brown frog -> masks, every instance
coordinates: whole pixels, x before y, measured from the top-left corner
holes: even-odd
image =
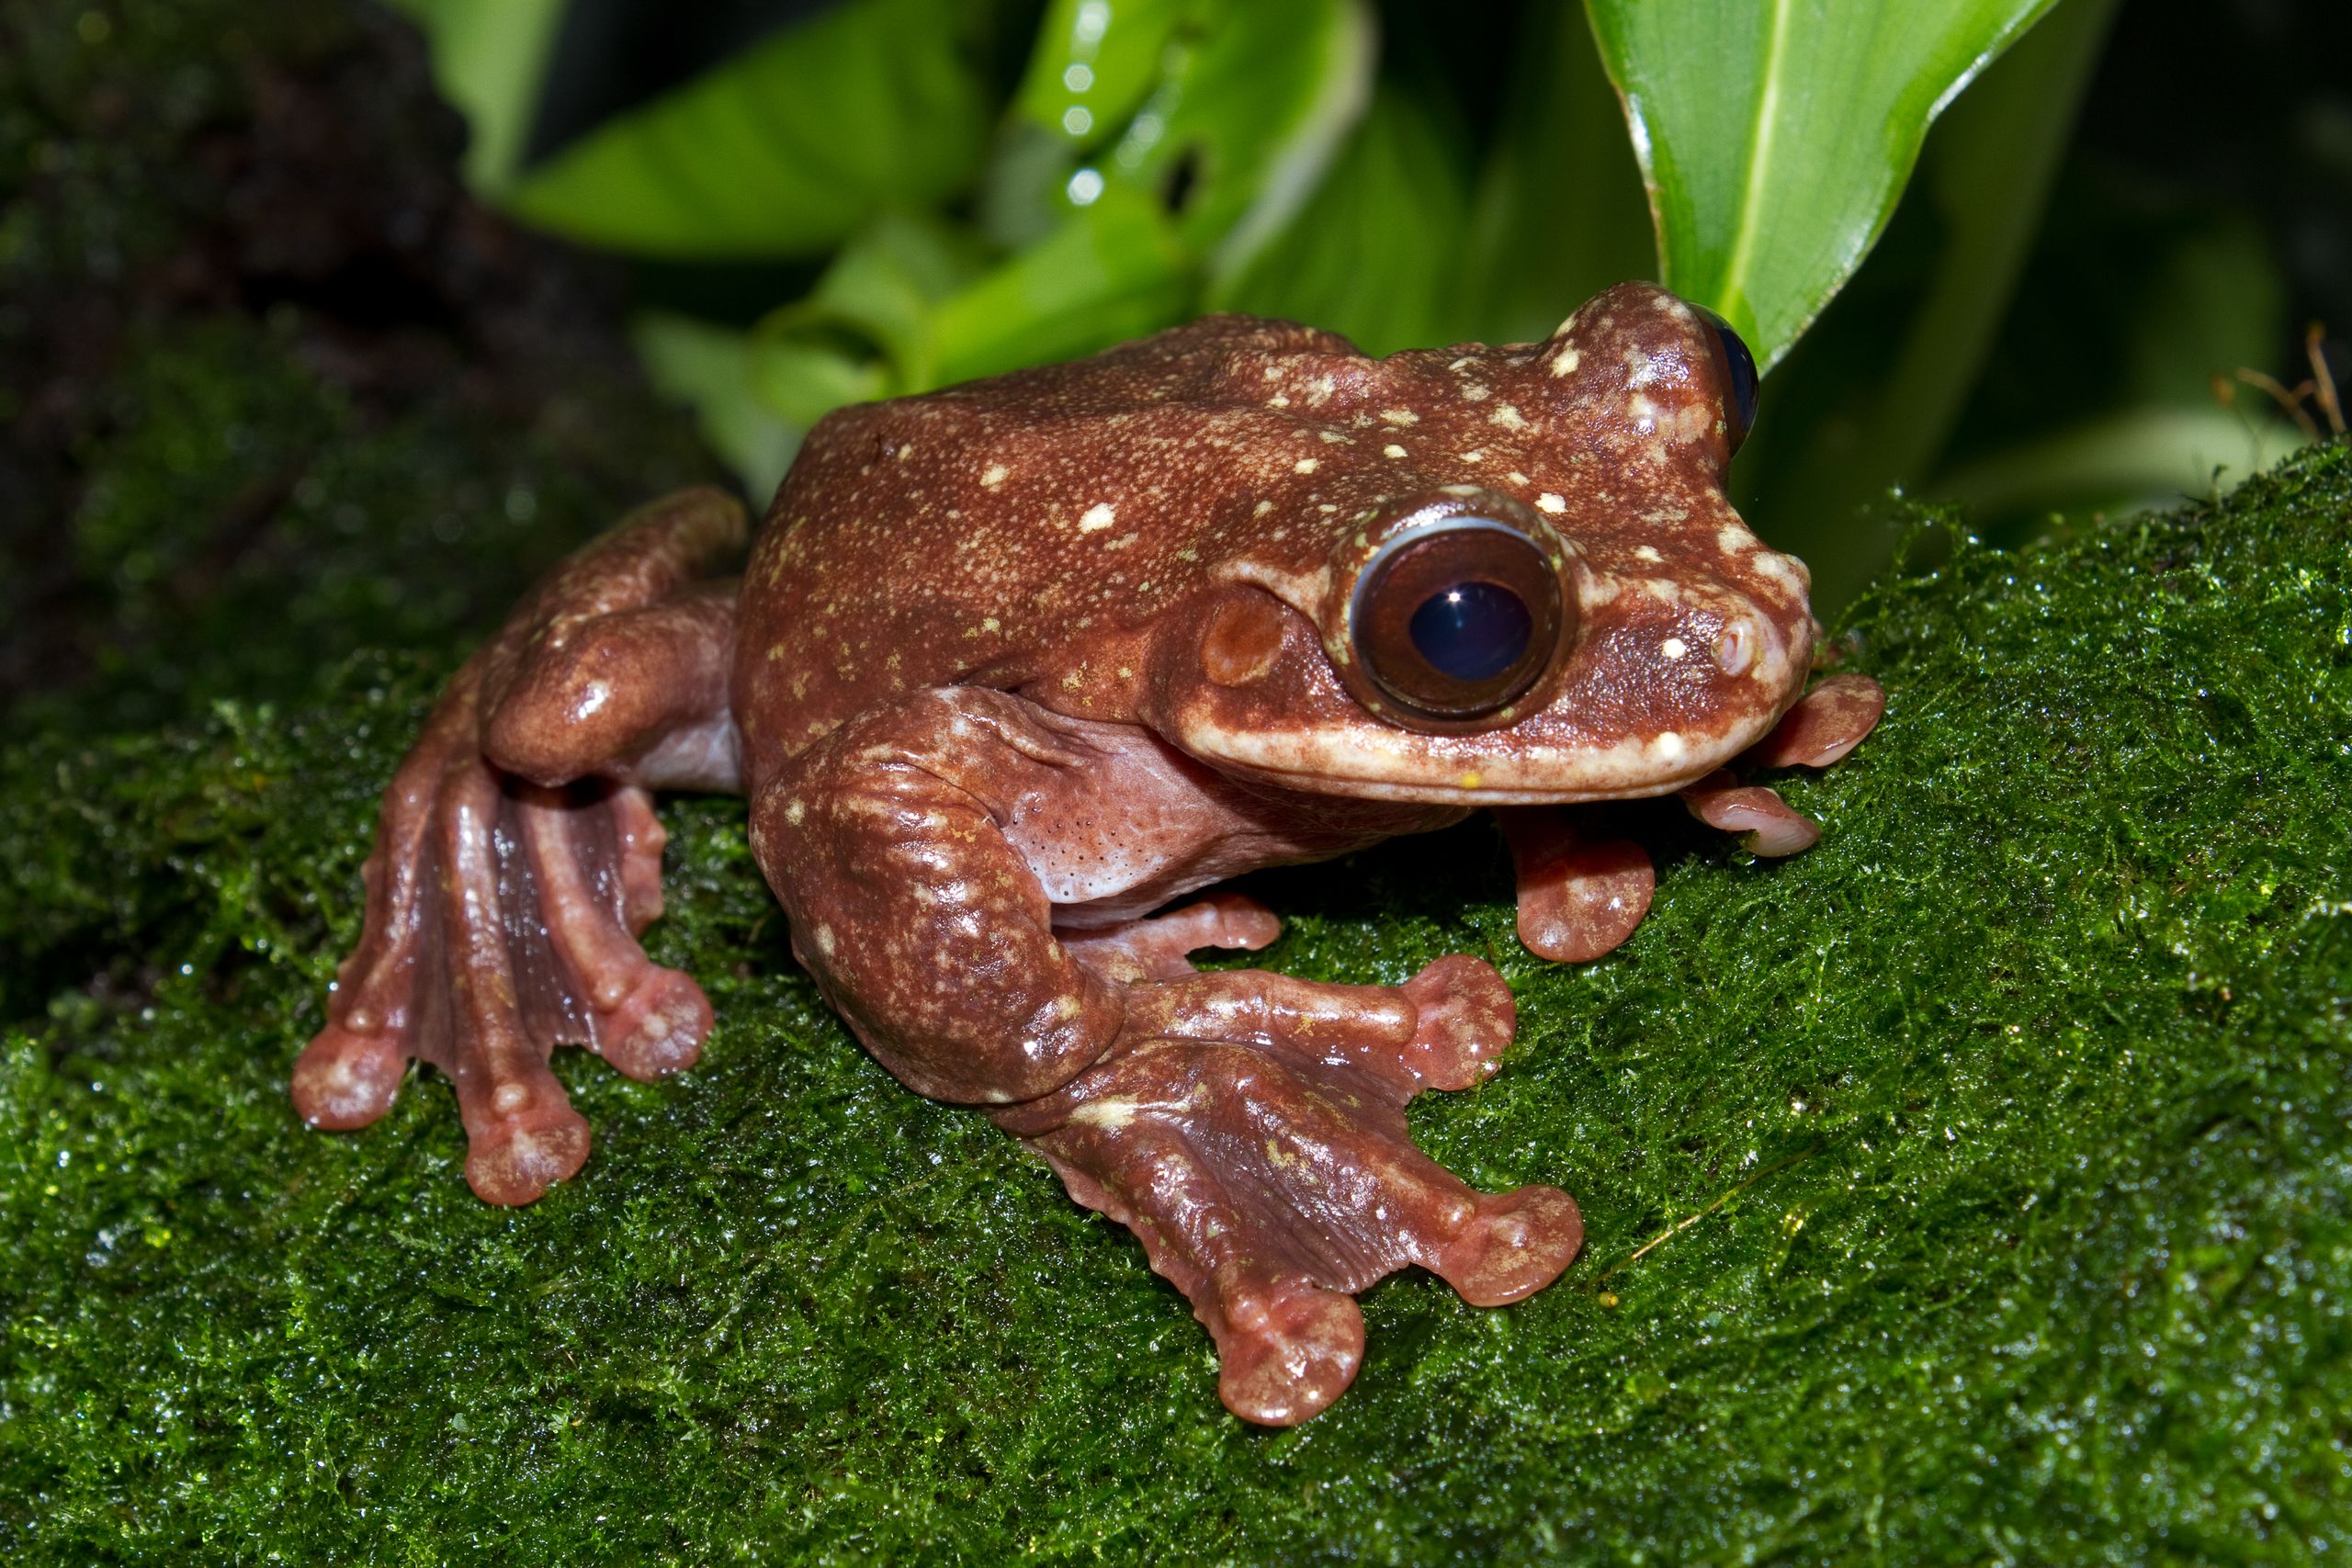
[[[1327,858],[1498,807],[1518,874],[1520,934],[1547,958],[1589,960],[1623,942],[1648,907],[1647,854],[1579,828],[1578,804],[1679,792],[1699,816],[1778,854],[1812,842],[1814,825],[1725,765],[1827,765],[1868,732],[1883,700],[1866,678],[1835,675],[1804,694],[1816,637],[1802,564],[1760,544],[1724,499],[1724,471],[1753,413],[1754,366],[1729,328],[1652,286],[1623,285],[1586,304],[1544,343],[1366,356],[1330,333],[1241,316],[1211,317],[1086,360],[834,413],[814,429],[734,581],[745,519],[731,500],[699,491],[652,503],[561,566],[459,674],[388,792],[367,877],[366,930],[291,1088],[311,1123],[353,1129],[385,1113],[413,1056],[451,1078],[469,1141],[467,1179],[486,1201],[524,1204],[582,1168],[590,1134],[547,1066],[555,1043],[582,1043],[640,1078],[690,1066],[713,1020],[695,983],[648,961],[635,937],[661,910],[658,789],[746,792],[755,855],[789,916],[793,951],[868,1050],[911,1089],[978,1108],[1054,1166],[1074,1198],[1129,1226],[1214,1335],[1227,1406],[1260,1423],[1303,1421],[1347,1387],[1363,1348],[1355,1292],[1408,1262],[1433,1269],[1475,1304],[1510,1303],[1554,1280],[1581,1245],[1578,1210],[1555,1187],[1478,1193],[1414,1146],[1403,1110],[1423,1088],[1466,1089],[1492,1073],[1515,1028],[1511,993],[1487,963],[1450,955],[1396,987],[1318,984],[1259,970],[1196,973],[1188,953],[1272,942],[1276,917],[1238,895],[1170,902],[1250,868]]]

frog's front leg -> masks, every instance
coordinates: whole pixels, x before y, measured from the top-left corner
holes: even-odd
[[[1595,834],[1585,826],[1590,807],[1534,806],[1496,808],[1511,855],[1517,886],[1518,933],[1528,950],[1555,962],[1586,962],[1604,955],[1627,941],[1646,913],[1655,889],[1655,871],[1646,849],[1633,840]],[[1874,728],[1884,709],[1884,692],[1866,675],[1838,674],[1824,679],[1794,705],[1769,735],[1736,760],[1738,772],[1792,767],[1826,768],[1840,760]],[[1711,826],[1740,836],[1752,853],[1768,858],[1795,854],[1818,840],[1819,828],[1766,787],[1743,784],[1736,772],[1724,768],[1677,792],[1691,815]]]
[[[650,787],[735,788],[734,732],[725,698],[736,601],[732,585],[694,581],[741,544],[741,510],[716,491],[690,491],[650,505],[560,566],[453,682],[383,798],[375,846],[366,867],[367,903],[361,944],[343,967],[325,1025],[294,1066],[291,1096],[307,1122],[328,1130],[365,1126],[389,1111],[412,1057],[430,1062],[451,1077],[469,1139],[468,1182],[491,1202],[526,1203],[578,1169],[589,1151],[589,1132],[546,1065],[555,1043],[587,1044],[631,1077],[652,1077],[692,1064],[712,1021],[708,1002],[690,976],[651,964],[636,937],[660,912],[662,830],[650,807]]]
[[[1363,1325],[1351,1294],[1409,1262],[1431,1269],[1482,1305],[1519,1299],[1554,1280],[1581,1245],[1581,1222],[1568,1196],[1544,1186],[1494,1196],[1475,1191],[1414,1147],[1402,1110],[1423,1087],[1464,1088],[1487,1075],[1514,1026],[1509,989],[1487,964],[1463,956],[1442,959],[1399,987],[1332,986],[1255,971],[1199,974],[1170,961],[1178,942],[1250,947],[1271,939],[1271,915],[1216,898],[1115,934],[1057,934],[1045,883],[1017,845],[1021,823],[1046,818],[1088,828],[1109,860],[1166,854],[1168,845],[1136,842],[1189,818],[1182,780],[1002,692],[956,689],[917,693],[847,724],[790,761],[753,803],[753,846],[791,918],[795,950],[869,1049],[910,1088],[979,1106],[1054,1164],[1074,1197],[1135,1230],[1155,1269],[1183,1291],[1220,1347],[1224,1402],[1245,1418],[1284,1425],[1312,1416],[1348,1385],[1361,1360]],[[1125,799],[1115,818],[1093,807]]]

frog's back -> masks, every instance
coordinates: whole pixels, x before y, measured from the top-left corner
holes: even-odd
[[[1276,375],[1292,383],[1304,359],[1324,369],[1335,397],[1378,367],[1339,336],[1290,323],[1218,315],[1072,364],[1023,371],[931,394],[836,411],[815,427],[775,500],[747,567],[735,693],[755,773],[898,692],[957,682],[1020,687],[1082,644],[1111,649],[1171,602],[1202,588],[1205,534],[1265,518],[1260,501],[1295,489],[1312,470],[1318,428],[1311,412],[1265,390]]]

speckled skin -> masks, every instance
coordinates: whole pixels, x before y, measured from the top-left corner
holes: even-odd
[[[412,1055],[451,1075],[471,1141],[468,1179],[492,1201],[527,1202],[585,1160],[589,1134],[544,1066],[554,1043],[582,1043],[643,1077],[690,1064],[711,1021],[698,987],[647,962],[634,937],[660,909],[653,787],[745,790],[756,857],[789,915],[793,950],[869,1051],[918,1092],[978,1106],[1052,1163],[1075,1198],[1131,1227],[1217,1341],[1227,1407],[1261,1423],[1303,1421],[1338,1397],[1362,1361],[1357,1291],[1408,1262],[1433,1269],[1474,1303],[1514,1301],[1555,1279],[1582,1239],[1576,1205],[1554,1187],[1476,1193],[1413,1146],[1402,1110],[1423,1088],[1468,1088],[1492,1072],[1515,1024],[1510,992],[1489,964],[1451,956],[1396,987],[1320,985],[1259,971],[1194,972],[1192,950],[1264,947],[1280,930],[1269,910],[1226,894],[1157,914],[1182,895],[1252,867],[1326,857],[1497,806],[1518,868],[1521,938],[1548,957],[1589,959],[1626,939],[1648,906],[1652,869],[1639,846],[1586,836],[1575,803],[1679,791],[1694,813],[1772,854],[1812,842],[1814,827],[1726,764],[1826,765],[1874,724],[1883,699],[1862,677],[1834,676],[1800,702],[1815,642],[1803,565],[1759,544],[1724,501],[1726,364],[1709,327],[1662,290],[1627,284],[1585,305],[1546,343],[1365,357],[1327,333],[1240,317],[1211,318],[1088,360],[834,414],[814,430],[756,542],[741,585],[702,580],[736,547],[742,518],[725,498],[693,491],[648,508],[561,569],[459,676],[385,800],[363,941],[292,1088],[314,1124],[356,1127],[383,1113]],[[1356,654],[1355,578],[1385,541],[1452,513],[1495,519],[1532,544],[1565,600],[1562,637],[1534,684],[1500,710],[1444,721],[1400,709]]]

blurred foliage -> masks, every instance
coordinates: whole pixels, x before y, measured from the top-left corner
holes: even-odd
[[[521,1212],[481,1205],[462,1182],[463,1135],[446,1084],[421,1072],[384,1122],[348,1137],[305,1133],[286,1108],[283,1074],[356,928],[376,794],[453,660],[356,659],[300,706],[224,704],[176,733],[18,742],[0,761],[0,979],[13,1032],[0,1060],[0,1555],[25,1564],[136,1561],[1456,1562],[2335,1562],[2352,1538],[2340,1413],[2352,1399],[2352,447],[2335,446],[2203,509],[2119,521],[2018,553],[1951,539],[1944,566],[1889,576],[1832,629],[1893,696],[1886,724],[1838,768],[1781,784],[1828,831],[1804,857],[1757,863],[1664,802],[1627,808],[1660,857],[1657,903],[1630,945],[1596,965],[1545,966],[1517,948],[1508,857],[1485,822],[1252,883],[1290,923],[1271,964],[1316,978],[1395,981],[1441,952],[1493,953],[1521,998],[1521,1038],[1491,1084],[1415,1105],[1425,1146],[1485,1187],[1558,1180],[1583,1203],[1589,1250],[1562,1283],[1512,1309],[1479,1311],[1418,1272],[1368,1292],[1368,1363],[1345,1400],[1297,1431],[1253,1431],[1220,1411],[1207,1337],[1133,1243],[974,1114],[910,1096],[862,1054],[792,963],[732,802],[675,802],[657,958],[701,976],[720,1019],[700,1066],[664,1085],[634,1084],[579,1051],[557,1064],[598,1139],[585,1172]]]
[[[668,66],[538,150],[504,157],[481,187],[529,219],[641,255],[789,258],[747,331],[681,288],[639,320],[639,343],[662,388],[688,401],[754,496],[771,490],[806,427],[829,408],[1081,354],[1216,308],[1294,317],[1346,333],[1368,349],[1542,337],[1578,300],[1620,277],[1652,274],[1732,317],[1768,364],[1787,351],[1859,267],[1857,292],[1770,382],[1756,451],[1737,470],[1739,501],[1768,535],[1812,560],[1824,601],[1843,599],[1883,560],[1892,536],[1868,512],[1894,486],[1972,497],[1997,527],[2023,526],[2060,503],[2105,507],[2212,490],[2219,468],[2242,477],[2298,441],[2267,401],[2213,402],[2211,376],[2279,364],[2293,337],[2274,310],[2136,324],[2135,346],[2195,373],[2089,394],[2081,379],[2046,384],[2033,434],[1989,449],[1967,438],[1964,415],[1989,376],[2118,0],[1817,0],[1789,7],[1722,0],[1694,8],[1542,0],[1440,11],[1401,0],[1071,0],[971,7],[919,28],[902,0],[738,0],[738,43]],[[514,127],[584,69],[582,17],[636,15],[628,0],[576,0],[532,52],[439,0],[404,0],[434,30],[444,83],[503,149],[526,146]],[[2257,245],[2207,277],[2242,300],[2277,299],[2278,261]],[[822,102],[828,141],[874,162],[863,186],[800,129],[802,105]],[[826,188],[789,192],[786,166]]]
[[[556,557],[650,492],[710,475],[711,463],[644,382],[616,321],[626,300],[621,276],[493,218],[470,200],[452,168],[465,129],[434,100],[421,50],[398,23],[366,8],[288,7],[259,0],[123,0],[106,6],[0,5],[0,703],[18,728],[53,723],[93,731],[161,722],[223,695],[300,693],[356,647],[440,645],[494,617]]]

